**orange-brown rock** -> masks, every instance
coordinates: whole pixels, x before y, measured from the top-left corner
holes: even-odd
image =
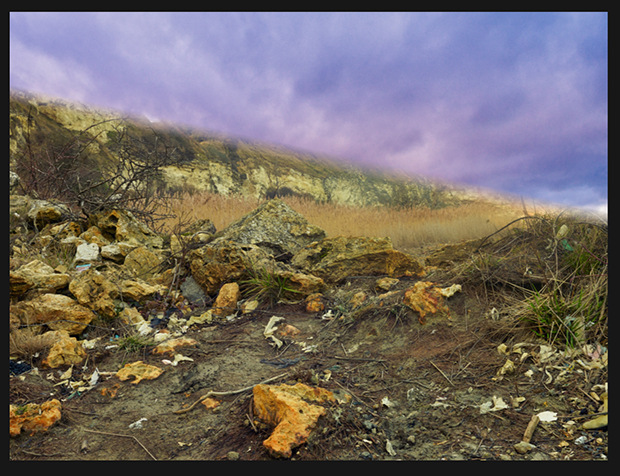
[[[444,302],[444,294],[441,287],[436,286],[433,282],[420,281],[406,291],[403,298],[403,304],[415,311],[419,312],[419,319],[420,323],[425,323],[425,318],[428,313],[434,314],[438,311],[446,312],[449,317],[449,310],[447,306]]]
[[[337,402],[331,391],[316,387],[310,387],[301,383],[292,386],[283,384],[279,385],[272,385],[258,384],[253,389],[253,411],[256,418],[267,424],[275,427],[270,437],[262,443],[272,456],[277,457],[289,458],[294,448],[304,443],[312,431],[320,417],[326,413],[326,408],[316,404]]]
[[[43,360],[44,365],[50,368],[55,368],[67,365],[77,364],[81,362],[85,359],[86,353],[81,343],[74,337],[66,337],[54,343],[47,356]]]
[[[118,287],[96,270],[91,269],[81,273],[70,282],[69,287],[70,292],[75,296],[79,303],[106,317],[112,318],[116,317],[116,306],[114,299],[118,297]]]
[[[11,437],[18,436],[23,430],[32,434],[41,431],[45,431],[52,425],[61,418],[61,403],[56,399],[52,399],[40,405],[31,403],[21,406],[10,405],[9,410],[9,415],[10,419],[9,426],[9,432]]]
[[[326,308],[322,300],[323,295],[320,293],[315,293],[308,296],[305,301],[306,303],[306,312],[321,312]]]
[[[236,283],[227,283],[222,286],[216,299],[213,308],[213,314],[220,317],[224,317],[234,313],[241,295],[239,285]]]
[[[38,260],[34,260],[9,273],[10,292],[11,296],[19,296],[30,289],[36,290],[41,293],[54,293],[60,289],[67,287],[70,281],[70,277],[66,274],[62,274],[56,273],[52,267]]]
[[[132,363],[127,364],[115,374],[120,380],[127,380],[133,375],[135,378],[132,384],[137,384],[142,380],[149,380],[157,378],[164,371],[161,369],[151,365],[145,364],[141,361],[137,361]]]
[[[198,343],[196,340],[186,337],[180,337],[167,340],[159,344],[153,349],[152,353],[157,354],[169,353],[173,353],[177,347],[190,346],[195,345]]]

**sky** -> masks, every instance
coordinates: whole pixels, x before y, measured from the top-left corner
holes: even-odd
[[[529,199],[608,213],[608,16],[606,12],[499,13],[493,12],[286,13],[282,12],[10,12],[10,88],[146,116],[153,121],[168,121],[338,158],[358,165],[397,171],[458,185],[478,187]]]

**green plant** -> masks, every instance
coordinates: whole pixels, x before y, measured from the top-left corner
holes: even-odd
[[[117,343],[119,349],[124,350],[128,352],[138,352],[148,346],[153,344],[153,342],[150,338],[136,334],[131,334],[126,336],[118,338]]]
[[[267,301],[270,307],[279,301],[290,297],[300,292],[290,286],[288,277],[279,275],[264,268],[257,269],[253,266],[246,270],[248,278],[239,282],[242,295],[247,297],[251,297],[261,302]]]

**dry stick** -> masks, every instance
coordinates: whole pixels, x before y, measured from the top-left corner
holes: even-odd
[[[204,395],[187,408],[179,410],[172,412],[175,414],[181,414],[186,413],[190,411],[198,404],[207,398],[211,396],[223,396],[236,394],[244,392],[253,389],[257,385],[264,384],[278,379],[289,374],[287,372],[263,381],[257,384],[252,385],[238,390],[222,392],[209,391]]]
[[[432,361],[430,361],[431,365],[436,368],[447,381],[453,386],[455,386],[454,385],[451,381],[445,374],[442,370],[437,367]]]
[[[91,430],[83,428],[84,431],[94,433],[112,436],[131,438],[135,440],[147,453],[153,460],[157,460],[139,440],[135,437],[131,435],[118,434],[114,433]]]
[[[530,443],[533,433],[540,420],[538,416],[534,415],[531,419],[525,431],[522,441],[526,443]]]

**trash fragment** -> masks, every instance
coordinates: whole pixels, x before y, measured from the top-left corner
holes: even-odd
[[[265,328],[264,333],[265,338],[272,340],[276,347],[280,348],[283,343],[281,340],[274,336],[274,332],[278,329],[275,325],[279,322],[284,320],[284,317],[272,316],[269,321]]]
[[[480,414],[484,414],[493,411],[498,411],[503,409],[508,408],[508,405],[504,402],[502,398],[500,397],[493,396],[491,401],[486,402],[480,405]]]
[[[386,442],[386,450],[390,456],[396,456],[396,452],[393,448],[393,446],[389,439]]]
[[[540,422],[549,422],[556,421],[557,419],[557,412],[545,411],[537,414],[537,418],[538,417]]]
[[[583,436],[576,438],[574,441],[575,444],[580,445],[584,444],[588,441],[588,437],[584,436]]]
[[[608,426],[608,414],[604,414],[605,415],[601,415],[594,419],[586,422],[582,425],[584,429],[589,430],[594,429],[598,429],[603,428]],[[609,394],[605,393],[600,396],[603,400],[603,409],[605,413],[609,412],[608,411],[608,395]]]
[[[148,418],[144,418],[144,417],[129,425],[129,428],[132,429],[142,429],[143,427],[143,423],[149,420],[146,419]]]

